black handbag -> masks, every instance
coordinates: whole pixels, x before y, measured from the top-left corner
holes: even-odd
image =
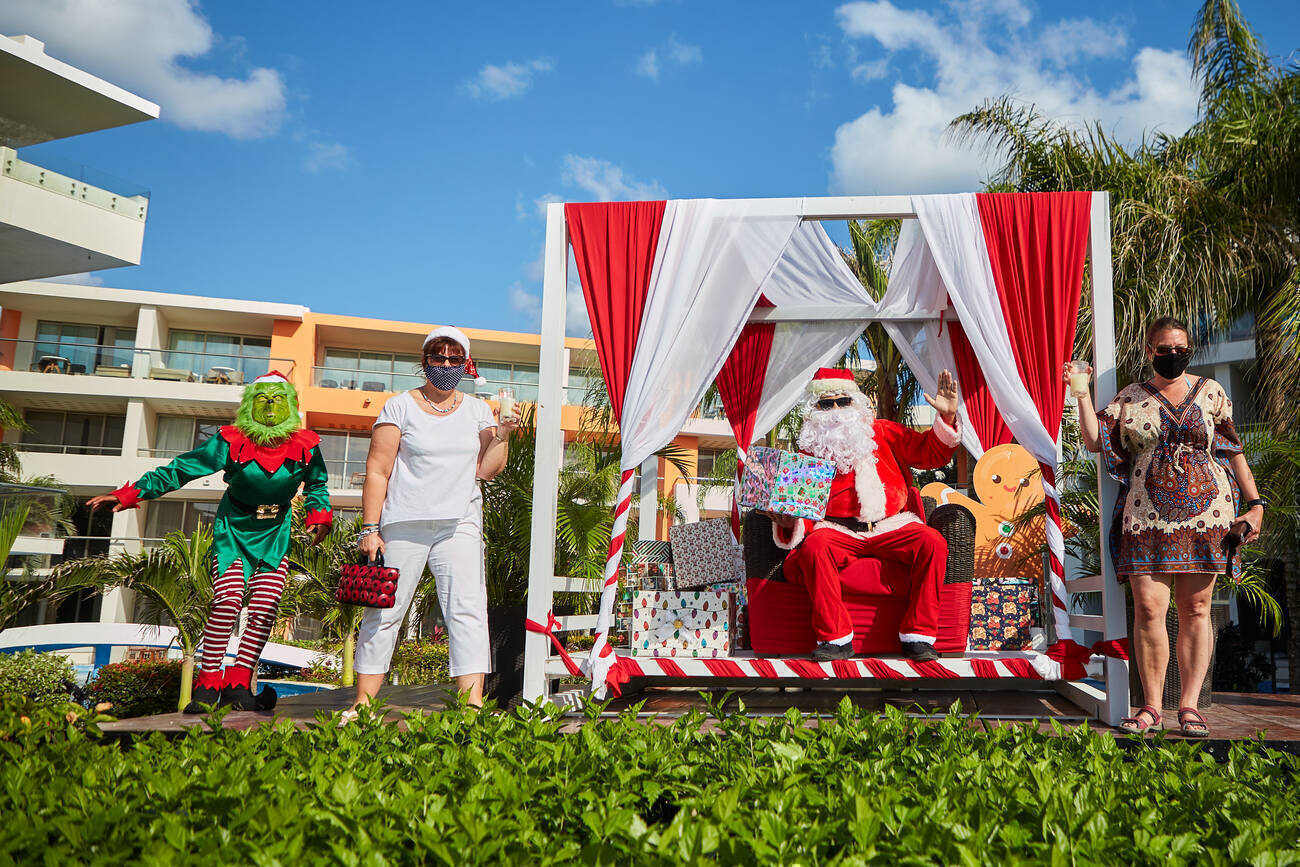
[[[373,561],[366,561],[363,556],[359,562],[343,566],[336,594],[338,603],[377,608],[390,608],[394,606],[399,576],[399,569],[385,566],[382,553]]]

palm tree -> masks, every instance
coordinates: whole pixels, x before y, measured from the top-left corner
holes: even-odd
[[[360,606],[339,604],[336,595],[342,568],[356,556],[355,540],[360,530],[361,516],[357,515],[349,522],[336,522],[319,545],[312,545],[312,535],[304,528],[305,508],[300,501],[294,504],[289,554],[289,574],[280,608],[284,616],[303,615],[313,617],[321,623],[326,636],[340,646],[342,663],[341,685],[348,688],[354,684],[354,663],[356,639],[364,609]]]
[[[0,574],[0,632],[34,601],[47,593],[50,588],[50,580],[33,577],[25,563],[19,575]],[[28,507],[24,505],[8,506],[0,511],[0,564],[6,564],[15,543],[28,521]]]
[[[212,535],[210,529],[202,527],[186,537],[181,531],[174,531],[166,536],[158,548],[140,553],[123,552],[115,555],[83,558],[66,562],[56,568],[53,575],[56,598],[63,598],[76,592],[89,589],[101,592],[116,588],[131,589],[137,594],[136,616],[142,622],[157,626],[174,625],[182,654],[181,689],[177,710],[182,710],[190,702],[196,653],[213,599],[211,560]]]

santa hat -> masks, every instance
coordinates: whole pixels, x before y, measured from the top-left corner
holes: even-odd
[[[475,364],[470,354],[470,341],[463,331],[453,326],[440,326],[430,331],[423,342],[422,347],[427,347],[429,343],[438,338],[449,338],[462,346],[467,358],[466,362],[465,373],[474,378],[477,385],[486,385],[486,379],[479,375]]]
[[[288,381],[286,377],[278,371],[273,370],[258,377],[253,380],[253,384],[260,383],[275,383],[273,382],[287,383]]]
[[[852,371],[838,368],[820,368],[815,374],[808,387],[808,392],[815,397],[819,397],[829,394],[862,394],[857,385]]]

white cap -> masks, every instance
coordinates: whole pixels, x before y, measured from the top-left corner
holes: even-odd
[[[282,374],[277,371],[271,371],[260,376],[253,380],[254,383],[271,382],[285,382],[289,381]]]
[[[449,338],[460,344],[468,356],[470,352],[470,342],[467,336],[459,329],[453,326],[440,326],[429,332],[422,344],[422,348],[425,347],[436,338],[443,337]]]

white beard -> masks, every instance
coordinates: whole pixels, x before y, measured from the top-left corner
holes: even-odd
[[[841,473],[851,472],[874,451],[872,420],[869,411],[853,406],[828,410],[812,409],[807,416],[797,442],[799,448],[817,457],[834,462]]]

